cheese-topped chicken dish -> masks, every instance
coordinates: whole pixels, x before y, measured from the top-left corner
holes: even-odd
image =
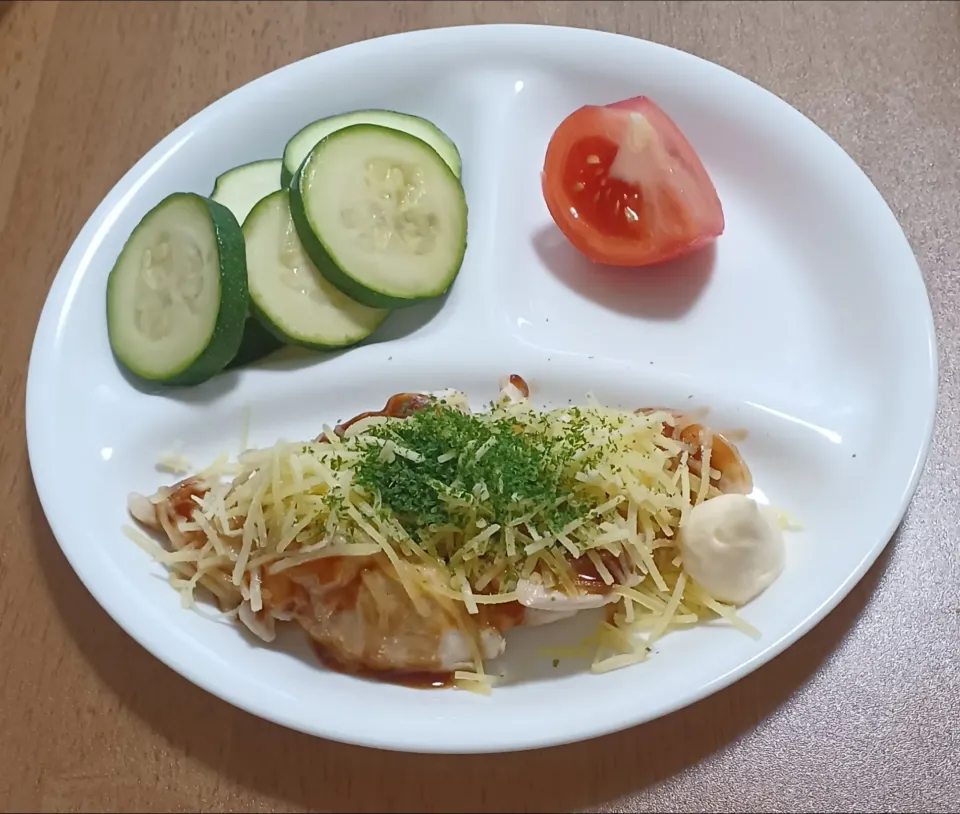
[[[222,608],[266,642],[274,639],[278,623],[291,622],[302,627],[325,662],[346,671],[407,683],[448,684],[486,692],[492,684],[487,663],[504,652],[511,628],[551,623],[587,609],[604,608],[591,669],[601,672],[645,660],[653,642],[669,631],[721,616],[748,634],[756,632],[736,615],[736,607],[753,599],[779,576],[784,564],[784,541],[777,513],[751,499],[752,475],[732,442],[683,413],[662,409],[619,410],[595,402],[543,411],[533,407],[525,381],[512,375],[487,411],[471,412],[466,396],[455,391],[397,394],[382,409],[325,430],[316,440],[242,452],[236,464],[219,463],[149,497],[131,494],[128,508],[134,518],[166,539],[163,548],[131,529],[131,535],[171,569],[171,582],[189,606],[198,587],[210,592]]]

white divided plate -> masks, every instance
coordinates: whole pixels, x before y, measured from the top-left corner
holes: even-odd
[[[135,639],[183,676],[237,706],[295,729],[351,743],[410,751],[479,752],[530,748],[588,738],[650,720],[723,688],[779,653],[832,609],[868,568],[894,533],[915,487],[931,438],[937,383],[935,336],[926,290],[907,241],[881,196],[849,157],[815,125],[772,94],[720,67],[663,46],[605,33],[545,27],[490,26],[417,32],[354,44],[290,65],[229,94],[168,135],[124,176],[91,217],[63,262],[42,312],[30,364],[26,411],[30,459],[44,510],[69,562],[99,602]],[[665,637],[648,663],[597,676],[572,661],[556,667],[535,653],[543,638],[579,642],[581,622],[510,634],[504,668],[511,680],[488,697],[457,691],[421,691],[348,677],[322,669],[299,634],[271,647],[252,642],[234,625],[182,610],[161,569],[121,533],[128,491],[150,492],[169,479],[153,467],[160,453],[180,442],[198,464],[240,447],[245,408],[249,408],[251,446],[316,435],[321,425],[381,405],[393,392],[457,387],[485,402],[508,372],[524,375],[541,405],[564,403],[592,391],[603,401],[630,407],[655,404],[710,408],[709,424],[749,431],[741,447],[762,493],[800,519],[806,531],[790,536],[786,572],[742,614],[763,631],[759,642],[718,624]],[[105,280],[125,239],[145,212],[174,190],[208,193],[216,176],[232,166],[280,154],[288,137],[311,119],[373,106],[418,114],[437,123],[459,146],[469,207],[469,246],[460,276],[445,301],[392,316],[372,342],[326,358],[294,358],[224,375],[196,389],[148,394],[131,387],[112,359],[105,328]],[[714,179],[726,213],[726,230],[714,249],[661,270],[619,273],[588,266],[556,231],[541,197],[539,174],[549,136],[564,117],[582,104],[610,102],[642,94],[654,98],[685,132]]]

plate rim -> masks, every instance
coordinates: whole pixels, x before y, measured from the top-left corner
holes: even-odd
[[[933,439],[939,395],[939,359],[936,329],[928,290],[914,250],[882,193],[840,144],[803,113],[756,82],[714,62],[662,43],[616,33],[583,28],[530,24],[489,24],[443,27],[390,34],[346,44],[291,62],[253,79],[208,104],[160,139],[113,185],[82,226],[60,264],[46,296],[31,346],[25,391],[25,417],[28,458],[36,492],[53,537],[78,578],[102,609],[136,642],[159,661],[205,691],[243,711],[303,733],[357,746],[425,754],[472,754],[522,751],[584,741],[621,731],[663,717],[722,690],[775,658],[820,623],[857,585],[894,538],[912,502],[926,464]],[[479,744],[422,744],[414,737],[355,735],[341,725],[320,729],[262,707],[221,685],[139,636],[125,618],[125,609],[91,579],[82,559],[61,542],[62,535],[72,535],[51,497],[57,491],[44,456],[38,402],[44,383],[45,347],[54,344],[59,316],[66,311],[85,274],[84,256],[93,253],[111,227],[124,199],[132,197],[144,182],[162,167],[169,155],[228,104],[231,96],[303,69],[301,64],[322,61],[333,53],[374,51],[386,41],[423,41],[462,37],[495,42],[498,36],[522,38],[528,36],[558,40],[634,41],[634,47],[672,53],[669,58],[704,64],[700,67],[729,74],[728,80],[750,85],[784,110],[812,137],[841,154],[872,190],[896,229],[891,239],[901,240],[914,265],[912,271],[904,267],[903,274],[913,277],[926,304],[923,313],[926,350],[927,412],[922,425],[922,441],[913,456],[909,478],[902,479],[898,505],[884,534],[865,553],[862,559],[822,604],[809,610],[791,630],[730,671],[702,685],[696,693],[680,696],[654,710],[626,716],[620,724],[580,728],[574,731],[549,730],[550,735],[528,735]]]

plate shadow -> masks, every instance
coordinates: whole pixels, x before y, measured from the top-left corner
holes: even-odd
[[[574,248],[554,224],[550,224],[537,232],[533,239],[534,248],[542,263],[554,277],[572,291],[612,311],[648,320],[675,320],[681,318],[696,304],[711,279],[716,260],[716,243],[712,243],[703,249],[680,259],[644,268],[621,268],[592,262]]]
[[[362,342],[350,347],[331,351],[320,351],[292,345],[284,346],[261,358],[241,366],[227,369],[202,384],[192,387],[168,387],[141,379],[132,374],[114,357],[114,361],[125,380],[131,387],[144,394],[173,400],[189,404],[205,405],[220,400],[235,388],[247,370],[258,370],[284,372],[320,365],[356,348],[404,340],[428,326],[442,310],[449,296],[449,291],[437,298],[391,312],[381,326],[372,335]]]
[[[189,754],[253,792],[288,805],[310,809],[366,811],[559,811],[591,809],[661,782],[737,740],[779,708],[815,674],[843,640],[867,604],[886,567],[896,537],[850,595],[810,633],[765,666],[719,693],[656,721],[587,742],[518,754],[454,756],[393,753],[343,745],[290,731],[236,709],[186,681],[140,647],[111,620],[80,583],[53,538],[34,489],[29,495],[34,546],[41,570],[62,621],[90,665],[120,701],[182,753]],[[463,778],[458,784],[436,784],[436,777],[450,774]],[[575,764],[579,772],[560,771]]]

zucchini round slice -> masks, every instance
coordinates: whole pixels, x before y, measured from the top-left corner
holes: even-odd
[[[359,110],[329,117],[313,122],[300,130],[288,142],[284,151],[281,184],[287,186],[300,165],[313,148],[325,137],[338,130],[358,124],[370,124],[390,128],[411,134],[429,144],[443,159],[457,178],[461,175],[461,157],[456,146],[448,136],[431,122],[420,117],[386,110]]]
[[[383,321],[390,312],[365,306],[349,298],[320,274],[304,250],[291,219],[288,190],[281,190],[266,197],[254,207],[243,226],[246,241],[248,276],[252,312],[265,328],[285,343],[301,345],[316,349],[335,349],[355,344],[370,335]]]
[[[371,125],[356,125],[333,132],[314,148],[297,171],[290,186],[290,205],[297,232],[308,254],[322,274],[348,296],[370,307],[398,308],[443,295],[452,284],[461,267],[467,245],[467,204],[462,186],[450,168],[426,142],[395,129]]]
[[[239,348],[248,311],[247,275],[243,236],[237,220],[226,207],[194,193],[174,193],[163,200],[142,219],[125,244],[108,279],[106,302],[109,341],[116,358],[137,377],[168,385],[190,385],[200,383],[220,372],[233,358]]]
[[[229,208],[241,225],[255,204],[265,196],[281,188],[281,179],[282,159],[266,159],[242,165],[229,170],[217,177],[211,198]]]

